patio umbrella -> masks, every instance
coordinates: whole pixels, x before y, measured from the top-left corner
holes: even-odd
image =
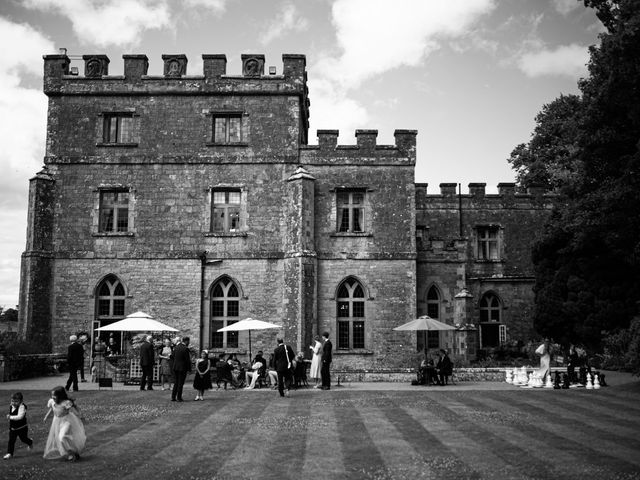
[[[404,324],[394,328],[393,330],[400,331],[433,330],[431,331],[440,330],[455,330],[455,327],[444,323],[430,317],[426,315],[419,317],[416,319]]]
[[[217,330],[218,332],[239,331],[249,331],[249,347],[250,363],[252,362],[251,341],[251,330],[259,330],[279,328],[282,326],[271,323],[255,319],[249,317],[245,319],[232,324]]]
[[[153,319],[150,315],[140,311],[128,315],[123,320],[95,329],[99,331],[129,331],[133,332],[138,331],[169,331],[176,332],[178,330]]]

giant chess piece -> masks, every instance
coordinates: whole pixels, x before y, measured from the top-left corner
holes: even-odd
[[[505,379],[506,383],[512,384],[514,381],[514,379],[513,370],[509,369],[506,369],[505,372]]]
[[[569,389],[570,387],[570,379],[568,374],[564,372],[563,377],[563,384],[561,388],[564,389]]]
[[[599,373],[597,372],[596,371],[593,377],[594,377],[593,384],[593,388],[596,389],[600,389],[601,387],[599,379]]]
[[[589,374],[587,374],[587,381],[586,386],[585,384],[586,389],[593,389],[594,387],[592,383],[591,375]]]
[[[559,389],[561,388],[560,381],[561,383],[560,372],[556,370],[555,375],[553,388],[555,389]]]
[[[546,376],[546,382],[544,386],[544,388],[550,389],[554,387],[551,378],[551,372],[548,372]]]
[[[599,375],[600,386],[603,387],[604,387],[608,386],[605,380],[605,375],[601,373]]]

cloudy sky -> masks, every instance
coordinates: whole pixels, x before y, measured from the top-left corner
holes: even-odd
[[[311,143],[315,143],[316,129],[340,129],[340,144],[354,144],[354,129],[378,129],[378,144],[393,144],[394,129],[418,129],[417,182],[429,183],[429,192],[436,193],[440,182],[487,182],[487,192],[495,192],[497,183],[513,181],[513,174],[505,160],[516,144],[528,141],[537,111],[562,93],[577,93],[576,81],[586,73],[587,47],[596,43],[601,26],[592,12],[575,0],[39,0],[1,0],[0,5],[0,42],[4,54],[0,77],[0,306],[14,307],[18,300],[20,256],[25,244],[28,181],[43,165],[47,100],[42,93],[42,55],[66,48],[70,56],[105,52],[110,57],[110,74],[123,73],[122,54],[143,53],[149,57],[151,74],[162,74],[162,53],[185,53],[189,59],[188,74],[201,74],[201,54],[224,53],[228,59],[227,73],[240,75],[240,56],[244,53],[260,53],[281,73],[283,52],[307,55],[311,109]]]

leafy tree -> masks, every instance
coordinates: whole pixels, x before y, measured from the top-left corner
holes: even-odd
[[[539,186],[544,186],[551,190],[555,190],[570,183],[579,170],[581,163],[577,155],[578,125],[582,105],[581,98],[576,95],[562,95],[551,103],[544,105],[542,111],[535,117],[536,125],[532,137],[528,144],[520,144],[512,152],[508,161],[516,172],[516,180],[522,187]]]
[[[542,182],[559,193],[556,206],[541,240],[534,246],[533,258],[536,269],[536,306],[534,323],[539,332],[563,342],[581,341],[593,348],[599,348],[604,334],[628,327],[640,295],[640,113],[640,3],[636,0],[585,0],[585,6],[593,8],[607,29],[600,37],[600,46],[590,48],[589,76],[579,82],[582,97],[563,96],[546,106],[538,117],[536,129],[530,143],[515,149],[511,159],[521,185]]]

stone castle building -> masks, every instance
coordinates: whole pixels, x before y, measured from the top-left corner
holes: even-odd
[[[499,194],[485,194],[485,183],[469,184],[469,194],[459,193],[456,183],[441,183],[439,193],[427,193],[427,184],[415,183],[416,130],[395,130],[395,145],[377,145],[377,130],[356,130],[357,145],[337,145],[338,130],[318,130],[318,145],[308,144],[309,108],[305,55],[283,55],[282,73],[267,69],[263,55],[242,55],[242,75],[227,75],[225,55],[203,55],[203,74],[188,75],[185,55],[163,55],[164,75],[148,76],[146,55],[124,55],[124,76],[108,75],[109,59],[103,55],[84,55],[84,76],[78,75],[67,55],[44,56],[44,91],[49,99],[45,166],[30,182],[27,244],[22,259],[20,298],[20,330],[25,336],[41,335],[50,340],[53,351],[65,351],[70,332],[91,331],[141,309],[193,338],[198,347],[245,355],[249,346],[247,333],[218,333],[217,329],[249,316],[282,325],[280,333],[296,350],[307,351],[314,334],[330,331],[337,368],[393,369],[418,349],[444,347],[457,354],[474,356],[477,348],[494,348],[504,343],[532,338],[533,291],[530,245],[549,212],[549,202],[543,191],[518,192],[512,183],[499,184]],[[461,328],[453,333],[398,332],[392,328],[425,314]],[[274,348],[275,331],[252,332],[253,351]]]

